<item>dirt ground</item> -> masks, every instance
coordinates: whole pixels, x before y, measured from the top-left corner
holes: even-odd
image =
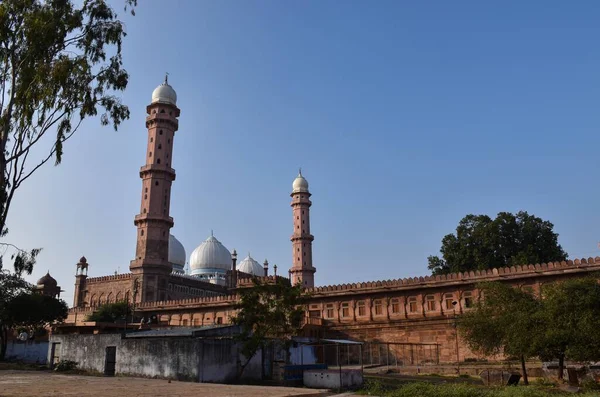
[[[123,377],[101,377],[57,374],[43,371],[0,371],[0,397],[27,396],[71,396],[86,397],[90,396],[115,397],[161,396],[178,397],[196,396],[227,397],[243,397],[324,396],[328,394],[323,391],[297,388],[258,386],[245,386],[184,382],[150,379]]]

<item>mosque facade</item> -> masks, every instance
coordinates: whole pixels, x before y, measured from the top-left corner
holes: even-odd
[[[153,91],[151,102],[147,107],[146,126],[148,133],[146,160],[139,173],[142,183],[140,213],[133,218],[137,231],[136,257],[130,262],[130,273],[93,277],[87,277],[88,262],[84,256],[77,262],[74,301],[65,325],[84,328],[86,317],[102,304],[126,300],[132,304],[137,315],[157,318],[157,326],[202,326],[228,323],[238,298],[237,291],[252,284],[251,279],[258,276],[268,281],[278,277],[276,265],[270,270],[266,259],[262,265],[249,255],[238,262],[237,251],[229,251],[212,233],[189,255],[189,272],[184,269],[188,258],[184,246],[169,232],[175,221],[170,216],[170,191],[177,174],[172,167],[174,141],[180,114],[175,91],[166,80]],[[456,335],[455,318],[472,307],[480,297],[477,288],[478,282],[498,280],[539,293],[543,284],[561,279],[587,274],[600,270],[600,257],[545,264],[536,264],[456,274],[315,287],[315,269],[312,252],[313,237],[310,226],[311,195],[307,179],[300,172],[293,182],[290,195],[293,219],[291,239],[292,253],[291,266],[285,275],[294,285],[300,284],[311,294],[306,308],[305,327],[307,336],[340,337],[383,342],[436,344],[439,354],[439,362],[454,362],[477,357]]]

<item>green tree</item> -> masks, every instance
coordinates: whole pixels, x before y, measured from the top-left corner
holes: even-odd
[[[246,360],[241,366],[237,377],[241,377],[245,368],[258,351],[265,348],[272,339],[282,341],[284,346],[288,347],[291,342],[291,337],[298,333],[302,325],[302,321],[305,311],[303,306],[306,297],[303,293],[301,285],[291,286],[289,280],[278,278],[274,282],[262,281],[255,277],[253,286],[241,290],[239,300],[235,305],[236,315],[231,318],[232,323],[240,326],[241,330],[240,334],[235,337],[242,345],[241,352]]]
[[[475,270],[483,270],[500,267],[537,263],[543,263],[566,260],[567,254],[558,243],[558,234],[553,231],[553,224],[520,210],[516,215],[508,212],[500,212],[494,220],[486,215],[467,215],[460,221],[455,234],[448,234],[442,240],[442,246],[440,250],[442,257],[434,256],[428,256],[428,267],[434,275]]]
[[[508,356],[518,357],[521,362],[524,383],[528,385],[528,377],[525,363],[527,358],[537,356],[540,344],[538,334],[530,331],[539,329],[544,323],[540,315],[541,311],[540,301],[530,293],[499,282],[481,283],[478,287],[483,294],[484,298],[478,302],[472,310],[463,314],[457,322],[458,330],[471,349],[487,355],[493,355],[502,352]]]
[[[8,334],[12,326],[8,308],[12,300],[16,297],[32,290],[32,286],[24,280],[17,274],[8,272],[7,270],[0,270],[0,360],[4,359],[6,353]]]
[[[7,235],[6,219],[16,191],[34,172],[51,159],[57,164],[61,162],[64,144],[79,128],[84,119],[99,115],[102,125],[112,124],[115,129],[129,116],[129,110],[114,93],[125,90],[129,75],[123,67],[122,56],[122,41],[125,34],[123,23],[117,19],[117,13],[103,0],[84,0],[76,4],[68,0],[2,0],[0,4],[0,237]],[[32,265],[39,250],[26,251],[17,248],[13,256],[15,261]],[[138,0],[125,0],[125,7],[133,10]]]
[[[125,320],[127,316],[131,310],[128,302],[124,301],[119,301],[119,302],[103,304],[98,309],[88,316],[87,321],[104,322],[108,322],[112,323],[116,322],[120,320]]]
[[[542,332],[543,342],[540,349],[540,357],[545,360],[558,359],[558,378],[563,379],[564,360],[583,361],[600,361],[600,339],[597,332],[600,328],[600,286],[598,282],[598,277],[589,277],[562,281],[545,285],[542,290],[543,300],[543,318],[545,323],[544,327],[536,329],[536,334]]]
[[[55,322],[59,322],[65,319],[68,313],[68,306],[64,301],[48,296],[37,293],[26,292],[15,296],[8,304],[4,316],[7,318],[11,328],[26,328],[30,335],[34,335],[40,330]]]

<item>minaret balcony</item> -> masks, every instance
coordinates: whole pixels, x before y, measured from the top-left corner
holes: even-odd
[[[135,216],[134,220],[134,224],[137,226],[144,223],[168,223],[169,227],[173,227],[174,221],[172,217],[158,214],[144,213],[146,214],[139,214]]]
[[[144,178],[148,174],[152,173],[157,174],[161,174],[161,173],[170,175],[174,181],[176,177],[175,169],[172,168],[165,165],[159,164],[150,164],[140,167],[140,178]]]
[[[314,240],[314,236],[310,234],[295,234],[295,233],[291,236],[290,240],[292,241],[303,240],[308,240],[312,242]]]

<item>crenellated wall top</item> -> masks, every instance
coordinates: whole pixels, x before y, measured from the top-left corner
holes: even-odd
[[[165,301],[147,302],[140,303],[136,306],[136,310],[151,309],[173,308],[182,307],[188,307],[198,305],[212,305],[221,303],[226,304],[234,303],[238,299],[238,295],[223,295],[225,296],[202,297],[183,299]]]
[[[92,283],[103,282],[120,280],[124,280],[131,279],[132,275],[131,273],[126,273],[122,274],[119,274],[106,276],[96,277],[91,277],[86,279],[86,283]]]
[[[454,282],[473,282],[486,281],[491,279],[516,278],[520,276],[533,275],[550,275],[558,271],[570,269],[578,269],[591,266],[600,270],[600,257],[593,257],[558,262],[554,262],[539,264],[520,265],[516,266],[473,271],[460,273],[454,273],[443,275],[412,277],[399,279],[363,282],[323,286],[307,289],[308,292],[318,294],[332,292],[356,290],[366,290],[395,287],[402,287],[439,286]]]

